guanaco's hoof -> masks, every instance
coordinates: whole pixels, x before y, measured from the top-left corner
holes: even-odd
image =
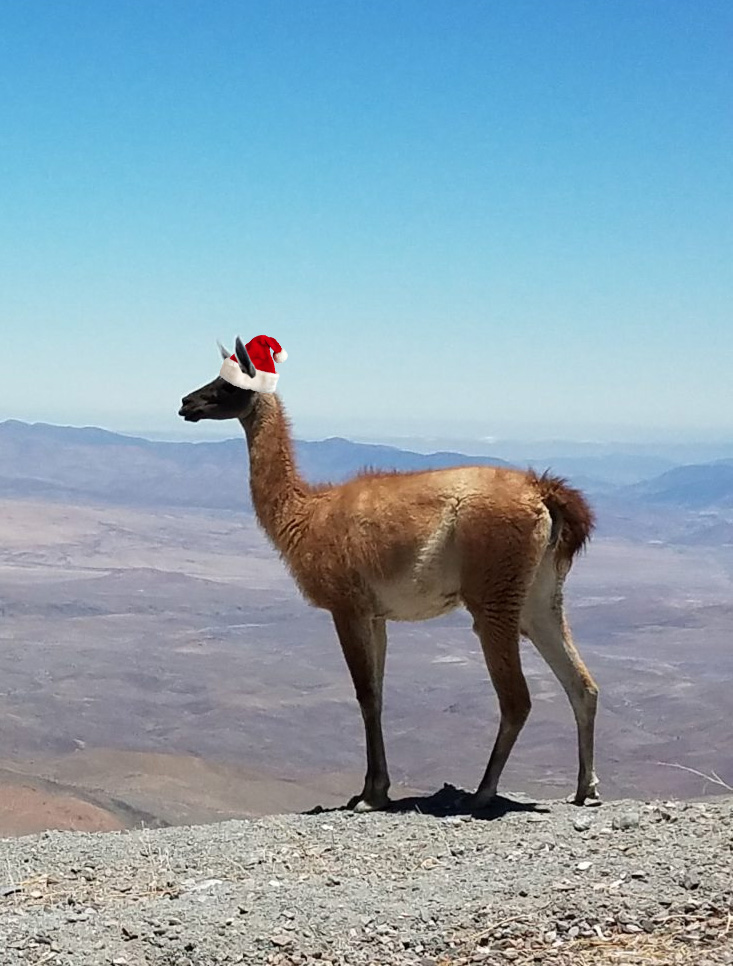
[[[476,793],[466,796],[465,803],[465,807],[470,812],[474,814],[486,812],[492,809],[496,799],[496,793],[489,795],[481,794]]]
[[[372,800],[368,800],[359,795],[352,798],[348,803],[347,808],[358,813],[364,813],[382,809],[386,807],[390,804],[390,800],[386,795],[382,798],[372,798]]]

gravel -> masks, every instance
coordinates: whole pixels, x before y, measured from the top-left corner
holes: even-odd
[[[209,966],[239,963],[277,966],[362,964],[418,966],[534,964],[656,963],[733,966],[733,798],[661,803],[618,802],[587,810],[556,802],[532,804],[519,798],[504,802],[486,819],[460,814],[459,800],[448,787],[417,810],[367,814],[333,811],[310,815],[286,815],[205,826],[95,834],[57,832],[0,841],[0,942],[3,965],[86,966]]]

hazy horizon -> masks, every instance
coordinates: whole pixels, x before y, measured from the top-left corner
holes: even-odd
[[[457,426],[453,433],[417,433],[411,434],[342,432],[328,431],[301,432],[296,424],[292,432],[296,439],[313,442],[341,438],[354,443],[389,446],[421,453],[448,451],[477,456],[495,456],[508,459],[581,456],[585,457],[628,456],[666,459],[679,464],[690,462],[711,462],[721,459],[733,459],[733,435],[710,433],[682,437],[677,434],[631,434],[624,436],[539,435],[528,431],[490,437],[483,435],[472,436]],[[89,423],[56,423],[43,420],[19,420],[23,422],[63,427],[101,429],[127,436],[162,442],[202,442],[244,438],[241,428],[236,421],[184,424],[169,430],[134,427],[119,428]]]

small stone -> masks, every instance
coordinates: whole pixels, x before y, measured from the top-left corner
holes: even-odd
[[[629,830],[639,827],[641,817],[639,812],[635,810],[627,810],[614,816],[612,822],[612,828],[616,830]]]
[[[588,871],[592,866],[592,861],[580,861],[576,867],[577,871],[582,872]]]
[[[206,891],[210,889],[215,888],[221,885],[223,880],[214,878],[210,878],[191,884],[191,880],[185,880],[182,884],[191,892],[197,892]]]
[[[687,890],[696,890],[700,885],[700,877],[695,873],[691,872],[687,872],[682,876],[680,884]]]
[[[282,934],[278,934],[270,937],[272,943],[279,947],[283,947],[288,945],[292,943],[293,941],[292,937]]]
[[[588,814],[582,814],[575,817],[573,821],[573,827],[576,831],[581,832],[589,831],[592,826],[592,820]]]

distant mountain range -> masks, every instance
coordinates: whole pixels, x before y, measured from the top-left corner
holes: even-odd
[[[659,476],[627,488],[627,492],[647,503],[662,505],[666,504],[697,510],[712,508],[733,508],[733,459],[704,464],[681,466],[673,468]]]
[[[163,442],[119,434],[93,427],[77,428],[10,420],[0,423],[0,497],[35,496],[72,502],[95,501],[143,506],[180,506],[227,510],[249,509],[248,462],[244,437],[214,442]],[[733,509],[733,459],[672,468],[632,485],[617,485],[612,458],[605,457],[609,467],[605,479],[585,476],[582,461],[552,460],[552,469],[570,473],[571,480],[595,496],[611,498],[615,505],[643,506],[694,511]],[[296,441],[296,455],[302,474],[312,482],[328,481],[339,482],[364,469],[410,471],[459,465],[510,465],[503,460],[482,456],[469,456],[457,452],[417,453],[391,446],[360,443],[337,437],[318,441]]]
[[[424,454],[385,445],[358,443],[339,437],[334,437],[319,441],[296,441],[297,458],[302,474],[312,482],[326,481],[340,482],[365,469],[408,471],[442,468],[459,465],[474,465],[509,466],[506,461],[490,457],[474,456],[448,451]]]
[[[161,442],[123,435],[92,427],[76,428],[11,420],[0,423],[0,497],[36,496],[73,502],[88,500],[143,506],[165,505],[223,509],[249,509],[248,466],[245,437],[215,442]],[[419,454],[388,446],[355,443],[345,439],[333,438],[320,441],[296,441],[296,455],[301,472],[310,482],[341,481],[364,469],[418,470],[456,465],[509,465],[500,460],[454,453]]]

